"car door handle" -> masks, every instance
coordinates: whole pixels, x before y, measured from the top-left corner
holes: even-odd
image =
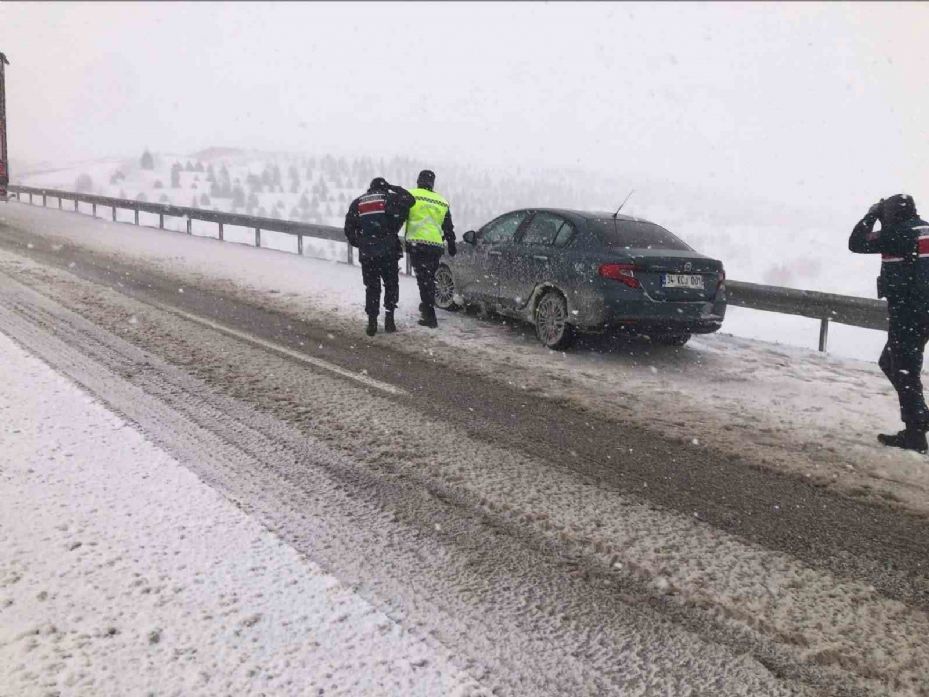
[[[490,250],[487,252],[488,256],[502,256],[502,251],[498,250]]]
[[[540,261],[545,261],[545,262],[549,261],[549,257],[545,255],[533,255],[533,259]]]

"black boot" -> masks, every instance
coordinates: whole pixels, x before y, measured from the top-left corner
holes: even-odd
[[[366,334],[369,336],[374,336],[377,332],[377,315],[369,315],[368,323],[366,329]]]
[[[397,331],[394,319],[394,314],[393,309],[385,312],[384,328],[385,332],[389,333],[393,333]]]
[[[433,307],[424,304],[421,313],[421,318],[418,322],[419,325],[431,328],[437,328],[437,320],[434,307]]]
[[[929,450],[925,431],[915,428],[908,427],[896,434],[891,435],[887,434],[879,434],[878,437],[879,442],[886,446],[893,447],[925,453]]]

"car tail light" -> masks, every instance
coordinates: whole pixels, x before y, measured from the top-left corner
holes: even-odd
[[[721,268],[718,274],[717,291],[721,290],[725,290],[725,285],[726,275],[724,270]]]
[[[641,288],[639,280],[634,275],[636,265],[627,263],[608,263],[600,265],[598,272],[599,276],[618,281],[631,288]]]

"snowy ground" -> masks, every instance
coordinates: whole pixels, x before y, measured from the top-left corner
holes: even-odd
[[[0,696],[15,697],[46,695],[386,694],[399,695],[479,694],[475,683],[451,664],[447,649],[404,628],[262,527],[118,417],[0,334],[0,545]]]
[[[566,354],[544,351],[524,328],[458,314],[444,316],[440,333],[415,327],[412,282],[404,278],[400,335],[362,338],[358,268],[13,205],[3,212],[6,224],[29,232],[12,236],[5,227],[0,262],[0,327],[96,395],[172,453],[139,474],[142,457],[124,458],[103,471],[95,459],[128,430],[111,415],[102,429],[89,429],[80,418],[51,422],[42,415],[74,412],[63,387],[35,382],[36,364],[12,356],[3,413],[11,431],[42,424],[42,440],[69,439],[54,462],[3,465],[3,499],[18,501],[2,525],[18,542],[2,546],[39,568],[62,558],[79,565],[65,580],[79,579],[99,615],[71,609],[64,617],[94,617],[84,647],[118,642],[184,649],[161,618],[132,622],[142,610],[184,615],[173,605],[211,582],[207,571],[185,584],[190,569],[218,569],[224,594],[232,576],[247,589],[237,592],[239,613],[223,618],[220,600],[194,595],[223,624],[205,642],[279,628],[267,598],[307,601],[275,590],[294,574],[256,571],[254,562],[232,565],[226,556],[271,558],[254,539],[276,540],[247,522],[242,546],[220,511],[233,512],[171,467],[181,462],[369,601],[387,615],[440,640],[427,667],[439,669],[429,695],[476,688],[456,676],[440,646],[477,662],[482,683],[507,681],[511,694],[810,694],[818,684],[837,694],[926,695],[929,617],[910,595],[887,592],[910,582],[873,558],[798,558],[798,550],[773,549],[702,521],[701,510],[670,511],[572,467],[570,447],[581,447],[588,411],[609,414],[617,432],[606,434],[602,456],[622,469],[646,454],[649,444],[624,440],[635,423],[688,436],[672,453],[681,473],[692,466],[687,454],[714,445],[694,467],[712,467],[727,442],[748,452],[745,463],[802,468],[847,490],[863,481],[919,509],[925,459],[899,457],[851,440],[832,450],[812,448],[807,437],[826,427],[834,440],[843,436],[830,420],[866,418],[853,397],[863,389],[875,390],[869,404],[889,399],[873,366],[718,335],[681,350],[656,349],[642,343],[590,344]],[[120,291],[127,261],[157,272],[138,276],[186,299],[202,286],[295,316],[330,326],[363,357],[397,352],[458,371],[457,380],[476,380],[491,405],[502,380],[542,408],[570,400],[581,421],[553,458],[538,455],[505,438],[489,438],[429,408],[296,361]],[[13,636],[39,627],[8,650],[32,673],[60,659],[44,631],[42,589],[17,567],[0,595],[17,601],[3,610],[5,627],[20,601],[27,615]],[[218,668],[199,666],[180,687],[193,693],[202,670],[213,677],[201,692],[210,693],[245,649],[225,645]],[[97,283],[70,273],[66,255],[95,266],[117,260],[119,275]],[[138,573],[166,605],[149,606],[104,565],[114,558],[117,572]],[[215,551],[198,542],[218,529],[231,547]],[[67,531],[49,529],[47,510],[71,517]],[[121,560],[113,529],[137,536],[124,541]],[[121,618],[113,607],[127,598],[136,601]],[[757,467],[765,484],[784,478]],[[69,466],[94,447],[83,469]],[[179,518],[190,498],[194,521]],[[156,645],[146,644],[153,628],[163,631]],[[152,487],[151,507],[136,494]],[[854,535],[858,517],[839,526]],[[198,553],[174,560],[189,543]],[[285,639],[260,637],[273,649]],[[823,506],[823,526],[836,525]],[[169,499],[182,486],[184,502]],[[784,510],[801,504],[785,496]],[[368,685],[348,690],[386,692]]]
[[[407,352],[428,352],[431,358],[582,404],[586,408],[645,422],[690,441],[709,442],[740,454],[755,453],[763,461],[861,495],[874,493],[929,511],[929,469],[924,458],[879,447],[874,438],[877,431],[896,431],[899,427],[896,396],[875,364],[721,334],[698,337],[682,350],[667,350],[632,341],[587,344],[568,354],[548,352],[538,345],[529,329],[457,313],[441,315],[442,331],[432,333],[415,326],[418,302],[413,278],[402,278],[399,317],[403,331],[395,337],[378,337]],[[141,229],[13,203],[0,210],[0,222],[22,226],[49,239],[46,245],[77,245],[144,263],[183,280],[213,284],[226,292],[296,314],[323,319],[350,329],[363,323],[362,292],[359,268],[150,229]]]

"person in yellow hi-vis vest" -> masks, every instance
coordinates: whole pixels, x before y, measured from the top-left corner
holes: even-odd
[[[456,255],[456,241],[448,200],[434,191],[435,173],[429,170],[422,170],[417,179],[417,187],[409,191],[416,201],[408,213],[405,235],[406,249],[416,276],[421,299],[419,324],[431,328],[438,327],[434,304],[435,294],[435,275],[447,244],[449,257]]]

